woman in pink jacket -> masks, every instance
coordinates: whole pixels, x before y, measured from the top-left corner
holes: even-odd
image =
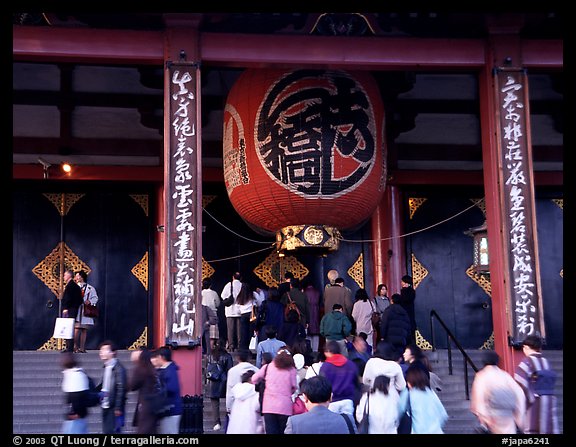
[[[262,406],[262,412],[264,419],[265,430],[266,434],[283,434],[286,426],[288,417],[292,415],[292,401],[291,397],[297,388],[297,374],[293,358],[290,352],[287,348],[281,348],[271,363],[265,365],[257,372],[252,377],[251,382],[255,385],[264,380],[265,384]]]

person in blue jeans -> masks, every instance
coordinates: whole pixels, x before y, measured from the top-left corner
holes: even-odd
[[[124,425],[125,417],[125,408],[127,396],[127,375],[125,367],[117,358],[117,349],[115,343],[109,340],[100,343],[99,352],[99,356],[104,364],[104,371],[101,383],[96,388],[101,391],[102,425],[103,434],[121,433]]]

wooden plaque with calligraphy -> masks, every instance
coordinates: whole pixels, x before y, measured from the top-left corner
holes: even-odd
[[[537,239],[530,127],[527,75],[523,69],[513,68],[496,69],[496,87],[498,114],[498,139],[500,154],[500,172],[503,195],[501,199],[503,204],[502,216],[505,246],[508,256],[508,265],[505,277],[510,291],[510,333],[513,343],[521,343],[526,336],[536,334],[545,337]]]
[[[199,110],[197,95],[199,89],[199,70],[195,64],[185,63],[167,63],[170,123],[166,137],[168,148],[165,152],[166,218],[165,228],[167,257],[166,282],[166,343],[187,346],[196,346],[199,341],[200,306],[202,261],[201,250],[201,155],[197,133]]]

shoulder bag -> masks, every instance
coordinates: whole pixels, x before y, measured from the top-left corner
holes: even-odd
[[[370,391],[367,391],[367,398],[364,406],[362,419],[358,426],[358,434],[369,434],[369,401]]]

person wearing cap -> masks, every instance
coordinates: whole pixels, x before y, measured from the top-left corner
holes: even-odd
[[[493,402],[489,402],[489,397],[497,389],[505,389],[510,390],[516,396],[514,409],[513,409],[515,425],[521,430],[523,429],[523,420],[525,409],[525,403],[523,391],[510,374],[498,367],[499,356],[494,350],[486,350],[482,355],[481,359],[483,366],[475,375],[471,390],[470,401],[470,410],[478,419],[480,426],[476,431],[483,432],[490,426],[490,419],[495,417],[490,412],[497,396],[493,398]]]
[[[407,344],[415,343],[416,339],[416,333],[415,307],[414,305],[416,296],[415,291],[413,287],[413,282],[412,277],[408,275],[404,275],[401,279],[401,286],[400,297],[398,302],[406,311],[410,319],[411,325],[411,330],[406,343]]]

